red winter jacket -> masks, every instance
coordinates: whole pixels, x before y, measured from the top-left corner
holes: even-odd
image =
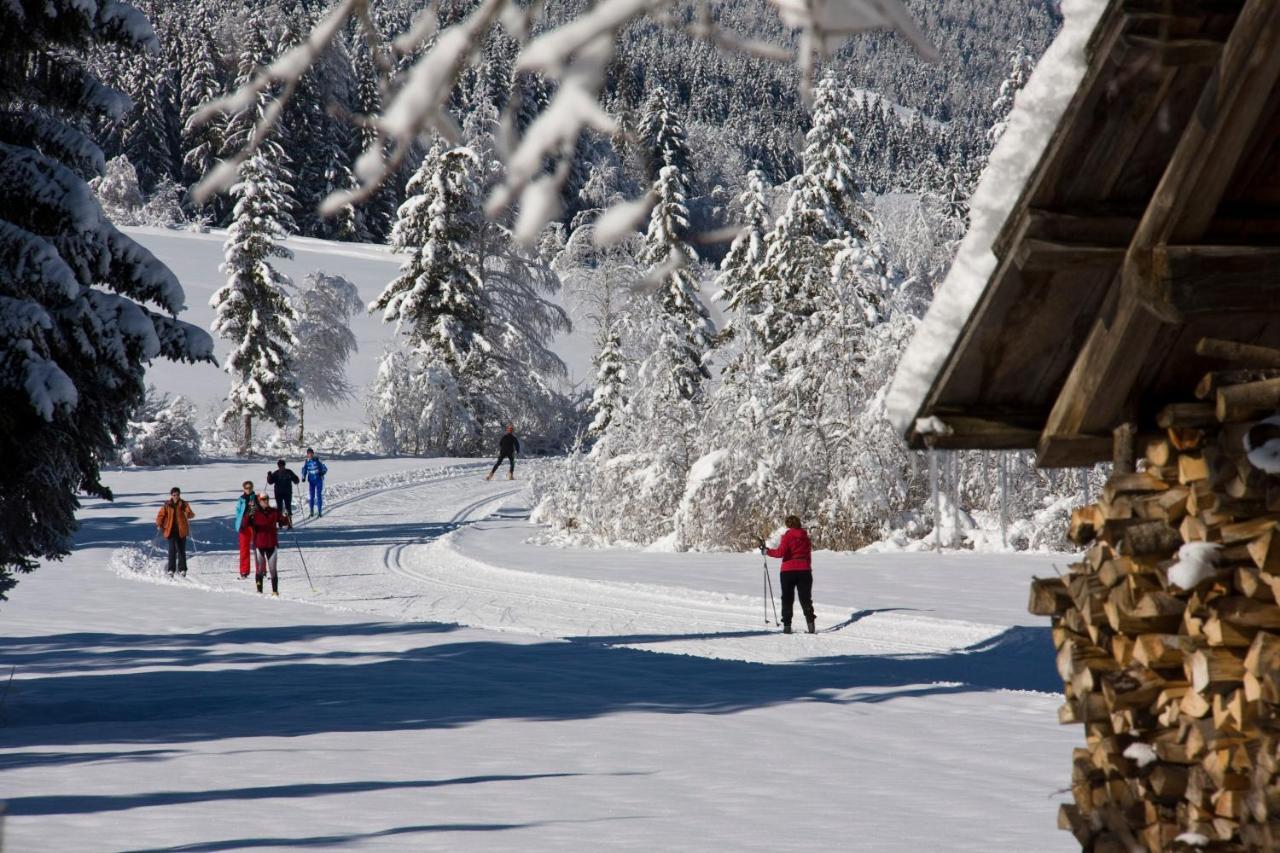
[[[782,559],[781,571],[811,571],[811,544],[807,532],[802,528],[789,528],[783,535],[777,548],[767,550],[768,556]]]
[[[289,526],[287,518],[273,508],[269,509],[257,508],[251,517],[247,518],[246,524],[252,526],[254,533],[254,547],[259,549],[270,548],[278,548],[278,534],[277,530],[279,526]]]

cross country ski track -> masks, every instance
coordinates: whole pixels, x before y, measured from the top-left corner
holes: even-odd
[[[463,619],[462,625],[512,631],[517,611],[525,616],[525,629],[544,636],[605,637],[633,636],[718,638],[754,641],[770,630],[759,615],[760,600],[741,596],[631,583],[613,583],[518,571],[488,565],[456,552],[447,533],[442,537],[422,536],[384,548],[383,565],[386,570],[426,589],[422,594],[458,615],[471,608],[481,619]],[[926,654],[979,644],[1001,630],[998,626],[879,613],[874,620],[825,628],[819,637],[795,636],[784,641],[822,642],[824,654]],[[520,488],[480,498],[458,509],[449,522],[452,527],[484,520],[484,510],[520,493]],[[450,598],[464,599],[469,605],[460,608]]]
[[[301,519],[281,540],[282,595],[315,604],[363,612],[394,621],[439,622],[490,630],[698,656],[776,662],[854,655],[914,656],[977,648],[1003,631],[1002,626],[897,613],[860,613],[819,599],[815,602],[823,628],[818,635],[779,636],[777,626],[764,622],[761,597],[636,582],[634,572],[617,581],[570,577],[553,572],[510,569],[468,556],[457,548],[457,535],[485,536],[485,523],[526,488],[482,479],[487,461],[413,470],[341,484],[331,490],[340,496],[327,507],[324,517]],[[216,550],[205,544],[191,559],[191,584],[209,589],[253,594],[251,586],[228,570],[236,558],[233,548]],[[304,579],[298,551],[303,550],[315,592]],[[150,579],[157,579],[157,554],[151,554]],[[555,549],[546,548],[548,565],[555,566]],[[607,564],[607,549],[599,557]]]

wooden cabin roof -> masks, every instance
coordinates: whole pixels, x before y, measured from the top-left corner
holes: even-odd
[[[1089,464],[1110,458],[1112,429],[1122,423],[1150,421],[1163,403],[1186,396],[1210,365],[1193,348],[1203,336],[1280,344],[1280,6],[1278,0],[1112,0],[1091,36],[1084,78],[994,244],[997,266],[916,415],[939,418],[951,432],[926,437],[931,446],[998,449],[1036,448],[1040,465],[1054,467]],[[912,426],[907,437],[917,448],[927,442]]]

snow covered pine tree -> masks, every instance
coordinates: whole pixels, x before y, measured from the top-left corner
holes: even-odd
[[[293,333],[294,313],[285,292],[290,280],[271,266],[270,257],[291,258],[293,253],[282,244],[292,229],[290,186],[285,152],[276,138],[269,138],[240,166],[238,183],[230,190],[236,201],[226,243],[223,270],[228,282],[209,300],[216,313],[212,330],[233,344],[224,368],[233,377],[227,405],[219,418],[220,423],[243,417],[241,453],[247,455],[252,447],[252,418],[265,418],[282,428],[290,418],[298,396],[293,356],[297,343]],[[228,145],[245,145],[255,123],[260,120],[267,107],[267,95],[259,94],[248,106],[229,119]],[[260,29],[250,28],[239,61],[241,79],[247,80],[266,51]]]
[[[159,45],[145,17],[130,6],[110,0],[19,0],[0,4],[0,319],[0,451],[7,462],[0,471],[0,514],[5,524],[0,543],[0,597],[17,582],[13,573],[34,570],[37,558],[57,559],[68,554],[79,492],[110,499],[112,493],[100,480],[100,463],[114,456],[133,412],[144,400],[144,367],[156,357],[187,361],[212,360],[212,342],[207,333],[175,318],[185,306],[182,288],[169,270],[107,221],[84,180],[104,170],[103,152],[77,128],[96,115],[120,119],[129,109],[128,98],[102,85],[83,65],[90,45],[114,45],[129,51],[154,53]]]
[[[491,347],[483,335],[481,254],[478,243],[484,220],[475,176],[480,164],[475,154],[468,148],[445,150],[439,143],[433,147],[407,186],[409,197],[400,208],[392,236],[392,248],[409,255],[399,274],[369,308],[382,311],[385,322],[394,322],[413,348],[421,378],[438,392],[424,397],[430,411],[423,422],[434,424],[431,448],[439,452],[463,449],[477,438],[478,416],[473,392],[486,368],[485,357]]]

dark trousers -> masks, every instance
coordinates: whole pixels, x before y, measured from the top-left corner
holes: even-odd
[[[278,510],[283,514],[291,517],[292,513],[292,493],[291,490],[287,492],[275,491],[275,498]]]
[[[262,592],[264,576],[269,572],[273,592],[278,592],[277,553],[277,549],[272,547],[256,549],[256,582],[258,591]]]
[[[792,619],[794,598],[798,591],[799,595],[801,608],[807,621],[814,621],[815,617],[812,601],[812,571],[806,570],[780,572],[780,580],[782,600],[782,621],[784,625],[791,625]]]
[[[169,574],[174,574],[176,569],[185,575],[187,571],[186,544],[186,538],[175,535],[168,539],[168,559],[167,570]]]
[[[514,471],[514,465],[515,457],[514,453],[508,452],[501,452],[491,471],[490,476],[494,474],[500,466],[503,460],[505,459],[509,461],[509,473],[513,475]]]

